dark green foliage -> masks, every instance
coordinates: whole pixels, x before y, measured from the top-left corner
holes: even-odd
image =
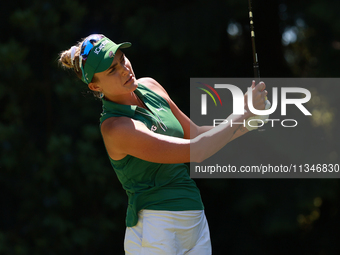
[[[99,130],[99,120],[101,105],[71,71],[63,71],[57,62],[59,52],[68,49],[82,38],[92,33],[103,33],[117,42],[131,41],[134,46],[125,51],[132,63],[137,77],[149,76],[155,78],[166,88],[173,99],[185,113],[189,114],[189,77],[252,77],[251,41],[249,37],[247,1],[206,1],[84,1],[68,0],[56,1],[44,0],[24,1],[10,1],[1,10],[0,81],[0,254],[36,255],[57,254],[123,254],[123,244],[127,198],[109,163]],[[230,180],[197,180],[205,205],[211,233],[214,254],[276,254],[339,254],[337,243],[339,237],[339,180]],[[339,73],[340,37],[339,2],[330,0],[300,1],[262,1],[253,1],[256,36],[261,72],[264,77],[337,77]],[[250,138],[255,145],[260,143],[271,149],[266,154],[272,160],[293,160],[297,157],[322,161],[324,158],[336,164],[340,158],[338,126],[340,88],[314,88],[322,100],[309,103],[315,115],[330,113],[331,122],[313,118],[313,129],[309,123],[303,123],[306,132],[322,138],[322,144],[310,155],[304,152],[304,146],[280,147],[280,137],[269,139],[270,135],[257,135],[234,143],[230,156],[239,157]],[[290,27],[296,32],[297,41],[282,45],[282,34]],[[226,33],[231,22],[239,28],[239,34]],[[262,151],[253,149],[251,157],[258,158]],[[310,140],[309,147],[316,145]]]

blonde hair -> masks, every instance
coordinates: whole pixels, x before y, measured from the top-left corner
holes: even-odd
[[[79,65],[79,59],[81,48],[82,43],[84,42],[86,38],[84,38],[74,46],[67,50],[60,52],[58,62],[65,68],[69,69],[73,69],[73,70],[79,79],[82,79],[82,71]],[[103,96],[101,92],[93,91],[92,91],[95,97],[102,98]],[[73,60],[72,59],[72,53],[73,47],[77,47],[75,49]],[[91,82],[97,82],[96,76],[95,78],[94,76]],[[84,65],[86,61],[84,59],[82,65]]]
[[[71,69],[75,72],[79,79],[83,78],[82,77],[82,72],[79,66],[79,61],[80,49],[82,44],[84,40],[80,41],[82,42],[78,42],[78,44],[74,46],[73,46],[69,49],[61,52],[59,55],[59,59],[58,61],[64,68]],[[76,51],[75,52],[73,62],[71,58],[72,50],[73,47],[76,47]]]

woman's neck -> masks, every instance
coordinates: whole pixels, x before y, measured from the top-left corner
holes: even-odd
[[[127,105],[137,105],[137,106],[145,108],[145,106],[141,99],[139,99],[139,98],[134,91],[129,93],[128,93],[123,96],[104,96],[104,97],[106,100],[114,102],[118,104]]]

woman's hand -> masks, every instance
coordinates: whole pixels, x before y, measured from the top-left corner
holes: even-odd
[[[258,110],[262,110],[265,109],[265,103],[268,92],[265,90],[266,86],[264,82],[261,82],[255,86],[255,82],[253,79],[252,84],[252,99],[254,108]],[[248,106],[248,93],[246,93],[244,97],[245,110],[245,114],[249,117],[255,116],[255,114],[251,113]]]

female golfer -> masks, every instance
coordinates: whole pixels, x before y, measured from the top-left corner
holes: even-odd
[[[130,43],[116,44],[103,35],[95,34],[89,36],[77,45],[61,53],[59,60],[64,67],[72,68],[80,79],[88,85],[89,89],[102,97],[103,111],[100,118],[102,135],[112,166],[128,195],[128,205],[126,219],[126,231],[124,245],[126,254],[143,254],[147,255],[160,254],[178,255],[182,254],[193,255],[206,255],[211,254],[210,234],[199,191],[195,183],[189,176],[189,172],[185,162],[200,162],[214,154],[229,142],[248,131],[239,125],[230,126],[226,124],[215,127],[200,127],[194,124],[176,105],[171,99],[164,88],[152,78],[136,78],[129,60],[120,49],[129,47]],[[253,81],[253,102],[255,108],[264,109],[266,92],[264,82],[257,85]],[[227,118],[239,123],[253,116],[249,110],[245,99],[245,112],[242,116],[231,115]]]

